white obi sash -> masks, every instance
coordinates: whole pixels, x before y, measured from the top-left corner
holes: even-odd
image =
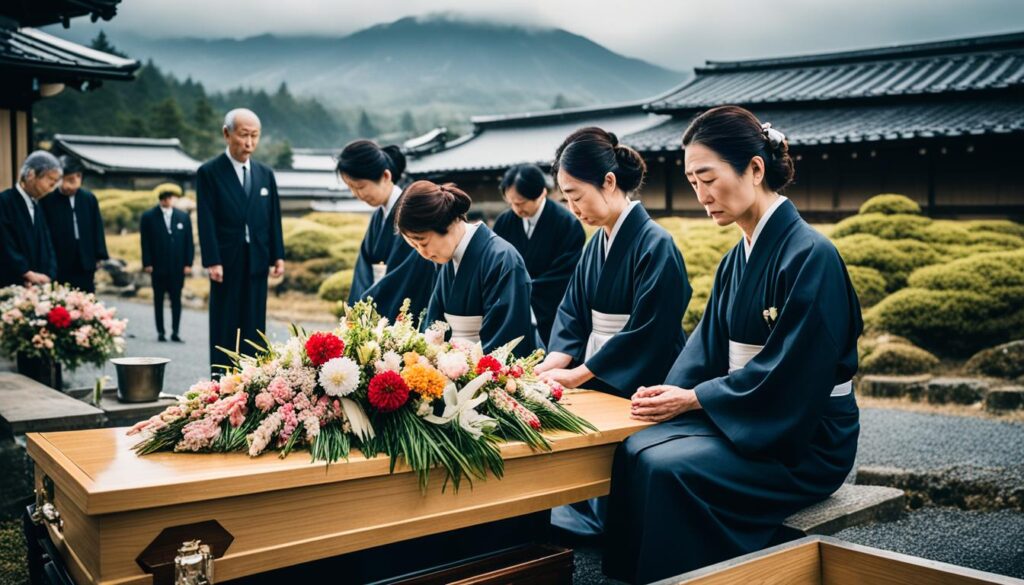
[[[376,284],[383,278],[387,271],[387,265],[383,263],[372,263],[373,280],[373,284]]]
[[[729,340],[729,373],[742,368],[763,349],[764,346],[741,343]],[[831,394],[832,397],[844,396],[852,393],[852,381],[848,381],[833,387]]]
[[[444,313],[445,320],[451,328],[452,334],[452,339],[462,339],[474,343],[481,342],[480,333],[482,326],[483,316],[461,316]]]
[[[600,350],[609,340],[623,329],[631,316],[630,314],[607,314],[591,310],[592,330],[588,339],[585,354],[584,361],[588,360]]]

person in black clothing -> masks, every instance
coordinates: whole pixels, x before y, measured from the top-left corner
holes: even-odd
[[[159,196],[159,204],[143,213],[140,222],[143,270],[151,274],[156,326],[159,341],[166,341],[163,316],[164,295],[170,298],[172,317],[172,341],[183,342],[179,334],[181,310],[181,294],[185,276],[191,274],[194,257],[193,231],[189,214],[173,206],[176,198],[182,195],[181,187],[172,183],[167,183],[158,186],[154,191]]]
[[[76,159],[66,155],[60,158],[63,169],[63,180],[60,187],[39,203],[45,215],[57,263],[57,281],[90,293],[95,292],[95,273],[98,261],[108,259],[103,223],[97,199],[94,194],[82,187],[83,165]]]
[[[26,157],[19,174],[19,179],[15,186],[0,193],[0,286],[44,284],[51,282],[57,275],[56,261],[45,215],[38,202],[54,189],[62,177],[62,169],[58,159],[47,151],[34,151]]]

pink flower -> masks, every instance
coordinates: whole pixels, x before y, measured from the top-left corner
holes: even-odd
[[[430,328],[425,332],[424,336],[426,341],[428,345],[441,345],[444,341],[444,331],[434,328]]]
[[[255,395],[255,406],[264,413],[268,412],[276,403],[274,397],[268,391],[262,391]]]
[[[275,377],[268,386],[267,390],[278,404],[282,405],[292,400],[294,393],[286,380],[279,377]]]
[[[466,355],[463,352],[455,350],[441,354],[437,357],[437,365],[439,370],[447,377],[452,380],[456,380],[466,375],[469,371],[469,366]]]

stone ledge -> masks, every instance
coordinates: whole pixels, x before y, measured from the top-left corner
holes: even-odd
[[[985,406],[986,410],[997,413],[1011,410],[1024,409],[1024,386],[1003,386],[990,389],[985,398]]]
[[[830,535],[846,528],[872,522],[895,520],[902,514],[904,509],[904,492],[900,489],[881,486],[844,484],[832,496],[797,513],[786,519],[784,526],[805,535],[814,534]]]

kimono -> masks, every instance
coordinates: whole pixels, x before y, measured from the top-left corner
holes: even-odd
[[[379,207],[373,214],[370,224],[361,244],[353,275],[348,304],[352,305],[368,297],[372,297],[380,314],[390,320],[394,320],[405,298],[410,298],[410,314],[418,319],[427,306],[436,276],[436,265],[420,256],[397,232],[394,222],[398,197],[385,216],[385,206]],[[397,186],[393,188],[400,193],[401,189]]]
[[[681,254],[668,233],[653,221],[641,204],[631,203],[616,226],[606,258],[606,233],[602,229],[590,240],[558,311],[548,348],[549,352],[560,352],[573,356],[573,365],[583,362],[595,377],[584,386],[628,398],[640,387],[661,384],[685,343],[682,319],[692,293]],[[597,498],[552,510],[552,523],[557,527],[578,535],[595,536],[603,532],[606,498]]]
[[[580,259],[585,241],[585,232],[576,217],[561,204],[555,201],[546,200],[531,234],[527,238],[522,219],[509,209],[499,215],[494,224],[494,232],[513,245],[523,258],[532,281],[531,305],[538,332],[543,343],[548,343],[556,312],[564,296],[573,273]]]
[[[524,261],[515,248],[484,225],[477,225],[470,239],[457,269],[454,260],[447,263],[440,269],[428,307],[427,318],[422,324],[425,328],[436,321],[446,321],[451,328],[446,336],[481,343],[484,352],[489,352],[519,337],[523,338],[513,351],[516,356],[527,356],[538,347],[538,339],[530,318],[530,280]]]
[[[682,321],[691,293],[682,256],[668,233],[653,221],[641,205],[635,204],[622,213],[625,217],[613,238],[611,248],[605,257],[606,233],[601,229],[588,243],[557,312],[547,351],[564,353],[573,357],[573,365],[584,363],[595,377],[586,387],[626,397],[631,396],[639,386],[661,384],[685,342]]]
[[[718,270],[705,314],[666,379],[666,384],[694,390],[702,408],[633,434],[616,452],[605,528],[608,536],[603,572],[623,581],[641,583],[665,578],[764,548],[783,535],[782,522],[791,514],[825,498],[838,489],[853,466],[859,430],[858,410],[850,382],[857,369],[857,339],[863,328],[859,303],[841,258],[830,241],[804,222],[791,202],[783,199],[765,220],[747,259],[743,241],[726,255]]]

